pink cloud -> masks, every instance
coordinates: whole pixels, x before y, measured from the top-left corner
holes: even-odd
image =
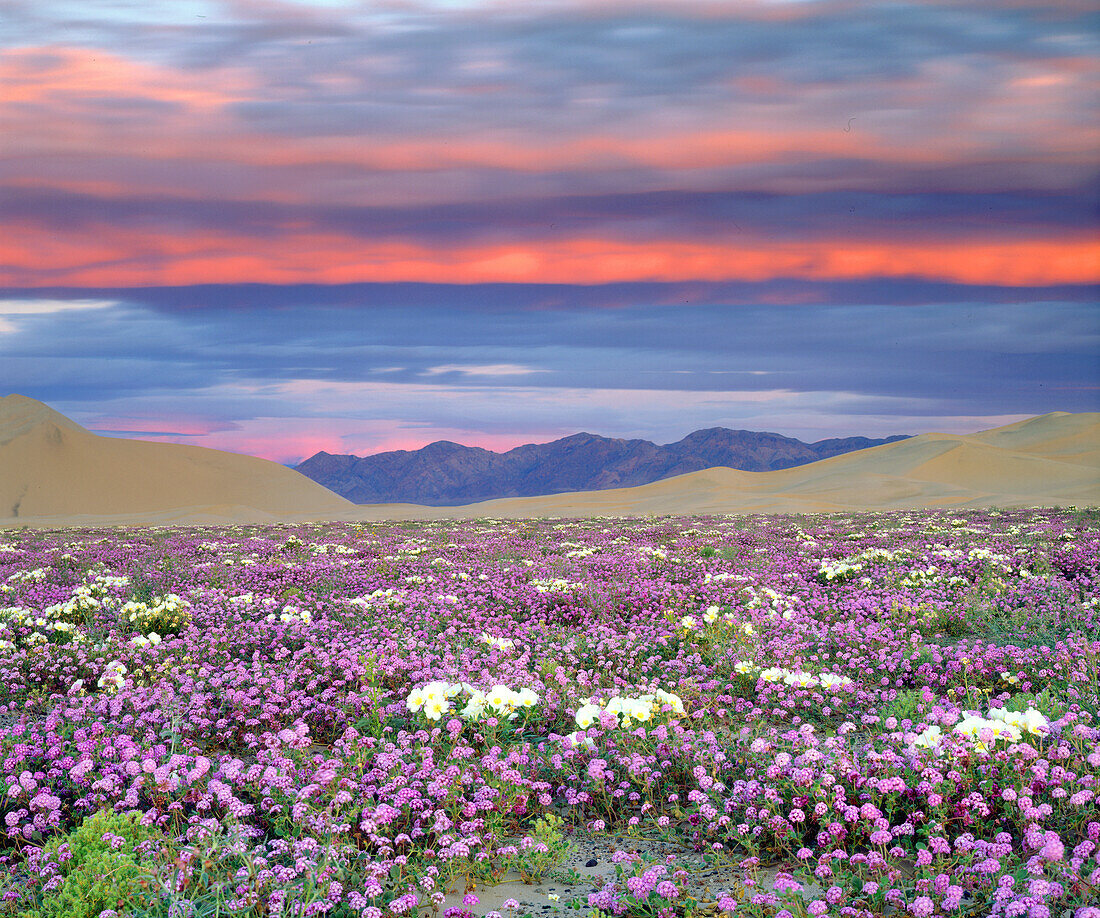
[[[1100,243],[1093,234],[1003,241],[978,238],[936,242],[809,239],[786,243],[764,238],[706,243],[669,239],[641,242],[591,237],[496,245],[432,246],[396,242],[376,243],[346,235],[290,229],[251,236],[222,233],[146,232],[109,225],[73,232],[26,224],[12,227],[0,247],[0,284],[30,287],[52,285],[119,287],[211,283],[333,283],[406,281],[473,284],[490,282],[599,284],[624,281],[761,280],[780,278],[830,280],[887,277],[1015,286],[1094,283],[1100,281]]]

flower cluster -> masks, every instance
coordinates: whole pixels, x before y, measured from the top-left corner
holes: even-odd
[[[151,630],[161,634],[178,634],[191,620],[190,603],[174,593],[169,593],[162,596],[155,596],[148,602],[133,600],[128,601],[119,609],[119,615],[122,622],[138,632],[148,634]]]
[[[480,641],[488,645],[502,651],[507,651],[515,648],[515,641],[505,638],[492,636],[483,631],[480,636]]]
[[[1013,744],[1021,742],[1026,736],[1041,737],[1050,733],[1050,722],[1040,711],[1029,707],[1025,712],[1014,712],[1001,708],[991,708],[985,717],[975,714],[968,714],[952,726],[952,734],[969,739],[974,748],[987,753],[998,740]],[[945,735],[939,725],[933,724],[916,735],[912,741],[913,746],[939,750]]]
[[[70,620],[60,604],[45,608],[41,613],[25,607],[12,607],[0,608],[0,634],[10,634],[11,638],[0,639],[0,649],[13,649],[17,646],[32,647],[48,644],[82,643],[87,640],[86,633]]]
[[[112,661],[107,664],[97,682],[97,687],[109,693],[114,693],[121,689],[125,683],[125,677],[128,672],[128,668],[118,660]]]
[[[410,712],[421,712],[431,720],[436,721],[455,708],[460,716],[468,720],[475,720],[489,716],[515,721],[524,712],[534,708],[538,704],[539,694],[529,688],[512,689],[505,685],[498,684],[485,691],[467,683],[450,683],[443,681],[433,681],[410,692],[404,704]],[[464,693],[466,697],[461,705],[456,699]]]
[[[822,583],[843,582],[854,579],[864,568],[862,563],[855,561],[823,559],[820,563],[817,572],[817,577]]]
[[[583,699],[574,716],[576,724],[583,730],[597,723],[608,726],[629,728],[635,724],[649,723],[667,707],[673,716],[685,715],[685,709],[681,698],[677,694],[658,689],[653,692],[634,697],[611,696],[606,703],[596,703],[594,698]]]
[[[304,610],[296,606],[287,605],[277,614],[273,612],[265,615],[265,621],[270,622],[280,622],[284,624],[302,623],[309,624],[312,620],[312,613],[308,610]]]
[[[782,683],[788,686],[803,688],[821,687],[827,689],[845,688],[854,685],[854,681],[849,677],[829,672],[822,672],[816,675],[799,670],[791,670],[780,667],[772,667],[761,669],[747,662],[739,661],[735,666],[735,670],[740,673],[751,674],[755,673],[766,683]]]

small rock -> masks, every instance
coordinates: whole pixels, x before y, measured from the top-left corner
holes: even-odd
[[[598,863],[597,859],[593,858],[586,862],[585,866],[589,868],[596,867]]]

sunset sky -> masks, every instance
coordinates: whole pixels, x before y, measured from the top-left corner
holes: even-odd
[[[1100,239],[1097,235],[1100,27],[1092,2],[1023,0],[872,3],[859,0],[434,0],[66,0],[0,0],[0,390],[39,398],[96,432],[203,445],[293,462],[320,450],[364,454],[447,439],[499,449],[582,431],[670,442],[701,426],[770,430],[811,440],[834,436],[979,430],[1047,411],[1100,411]]]

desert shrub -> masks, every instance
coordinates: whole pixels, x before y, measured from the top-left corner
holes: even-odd
[[[571,846],[563,833],[564,821],[561,817],[548,813],[536,819],[530,834],[531,843],[520,846],[516,854],[507,858],[507,869],[517,871],[525,883],[539,883],[548,873],[559,865],[570,851]]]
[[[21,918],[96,918],[106,909],[124,912],[152,904],[154,895],[149,888],[154,849],[165,837],[156,829],[140,823],[140,813],[117,813],[100,811],[85,820],[67,836],[57,836],[45,846],[38,861],[40,877],[37,889],[31,890],[31,908],[20,912]]]

